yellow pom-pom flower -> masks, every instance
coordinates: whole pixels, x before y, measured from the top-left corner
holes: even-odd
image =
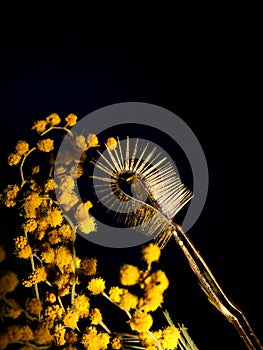
[[[68,123],[65,125],[70,127],[75,125],[77,121],[77,116],[74,114],[70,113],[65,119],[66,122]]]
[[[131,329],[140,333],[140,332],[144,332],[148,331],[151,327],[153,323],[153,320],[151,315],[147,313],[139,311],[136,311],[133,315],[129,322]]]
[[[180,330],[177,328],[173,326],[167,326],[162,332],[162,338],[159,340],[161,345],[163,349],[168,350],[172,350],[176,348],[177,347],[180,336]]]
[[[146,263],[150,265],[152,262],[156,262],[158,261],[160,257],[161,251],[158,245],[154,244],[155,243],[150,243],[150,244],[142,249],[142,256],[144,261],[146,261]]]
[[[139,282],[140,274],[140,272],[137,266],[134,266],[129,264],[125,264],[121,267],[120,272],[120,281],[122,285],[126,285],[128,286],[133,285]]]
[[[8,165],[13,166],[13,165],[17,165],[20,161],[21,159],[21,155],[20,155],[16,153],[11,153],[10,155],[9,153],[8,160]]]
[[[88,289],[93,295],[97,295],[101,293],[105,290],[105,281],[100,277],[96,278],[93,278],[88,284]]]
[[[28,152],[29,148],[29,144],[25,141],[19,140],[15,148],[17,153],[17,154],[22,155],[26,154]]]
[[[90,321],[91,319],[91,324],[98,325],[101,321],[102,323],[102,315],[99,309],[97,308],[93,308],[95,309],[92,309],[89,315]]]
[[[42,139],[44,140],[39,140],[36,145],[39,150],[43,152],[49,152],[53,150],[54,148],[54,140],[50,139]]]
[[[117,146],[117,140],[115,138],[111,137],[107,139],[105,143],[106,147],[111,150],[115,149]]]
[[[47,124],[48,124],[46,120],[37,120],[39,121],[35,121],[33,127],[32,125],[32,130],[34,130],[35,129],[38,134],[40,134],[46,130],[46,128]]]
[[[51,125],[54,126],[58,125],[61,121],[61,119],[57,113],[54,113],[50,114],[50,115],[46,117],[46,121]]]

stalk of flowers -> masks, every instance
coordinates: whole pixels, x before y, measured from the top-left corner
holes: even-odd
[[[28,270],[20,277],[15,272],[3,269],[0,275],[0,314],[4,329],[0,334],[0,349],[8,349],[9,345],[16,344],[19,350],[60,348],[66,350],[85,349],[90,350],[119,349],[132,348],[152,350],[171,350],[180,345],[181,331],[170,322],[160,330],[152,330],[154,322],[154,314],[162,304],[169,282],[165,272],[156,268],[161,252],[158,246],[152,243],[142,248],[143,269],[127,263],[120,266],[119,285],[112,286],[97,274],[97,257],[78,257],[75,247],[76,228],[85,233],[96,231],[96,222],[89,212],[93,204],[88,200],[84,203],[80,202],[77,195],[75,179],[83,175],[83,164],[90,148],[99,146],[98,137],[93,134],[75,136],[70,129],[77,122],[77,115],[69,114],[64,121],[64,126],[60,126],[61,120],[57,113],[52,113],[45,119],[36,121],[31,129],[36,131],[40,138],[32,148],[26,141],[19,140],[13,153],[8,156],[8,164],[19,168],[20,184],[8,184],[1,193],[0,200],[5,206],[17,209],[17,214],[21,221],[17,234],[12,236],[15,257],[27,262]],[[83,154],[77,164],[72,165],[72,158],[55,159],[58,164],[56,182],[54,178],[54,164],[55,140],[45,136],[53,130],[63,130],[71,136],[72,155],[75,147],[84,150]],[[124,322],[130,334],[119,332],[114,325],[106,325],[101,307],[100,309],[96,302],[100,296],[105,298],[125,313]],[[34,152],[46,155],[48,172],[36,164],[30,164],[29,176],[25,176],[25,166],[29,165],[28,158]],[[4,262],[7,255],[3,246],[0,246],[0,262]],[[110,137],[105,143],[109,147],[115,148],[116,140]],[[13,295],[18,290],[22,290],[21,296],[27,295],[19,300]],[[73,212],[74,222],[64,213]],[[57,198],[65,211],[61,211]],[[137,288],[136,294],[132,288]],[[107,284],[110,286],[107,293]]]
[[[119,274],[120,286],[112,286],[107,294],[102,290],[101,292],[106,298],[124,311],[128,317],[127,323],[131,331],[137,334],[141,345],[150,350],[159,349],[167,350],[176,348],[178,344],[180,336],[180,332],[178,328],[174,326],[169,326],[165,327],[161,330],[155,331],[151,330],[153,325],[154,317],[154,312],[162,305],[164,298],[164,293],[169,286],[169,282],[165,272],[159,269],[154,269],[152,264],[158,262],[161,252],[159,247],[153,243],[142,248],[142,259],[146,262],[146,266],[143,270],[134,265],[128,264],[122,264]],[[131,292],[130,288],[138,287],[138,293]]]

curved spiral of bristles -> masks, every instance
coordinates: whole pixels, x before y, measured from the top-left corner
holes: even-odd
[[[149,147],[149,142],[139,139],[131,139],[127,137],[126,142],[118,140],[116,148],[112,150],[108,147],[104,153],[97,151],[100,156],[99,160],[92,162],[95,166],[94,171],[93,180],[100,202],[110,210],[114,211],[116,220],[123,223],[126,227],[132,227],[149,236],[155,236],[166,228],[179,210],[192,198],[192,194],[181,181],[176,172],[173,165],[168,158],[157,146]],[[123,186],[121,182],[128,187]]]

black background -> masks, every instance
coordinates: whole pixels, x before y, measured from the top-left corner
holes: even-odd
[[[1,33],[0,100],[1,137],[0,150],[1,169],[6,169],[6,155],[13,150],[18,139],[30,139],[33,120],[42,119],[54,111],[62,117],[74,112],[80,119],[96,109],[118,102],[135,101],[152,103],[170,110],[184,120],[196,135],[205,152],[210,176],[209,192],[205,207],[197,222],[188,233],[226,292],[244,312],[258,336],[262,339],[262,251],[260,238],[262,230],[257,208],[261,208],[261,201],[258,193],[261,186],[260,178],[261,148],[258,104],[259,96],[257,85],[257,62],[258,49],[252,35],[248,34],[246,25],[222,32],[220,24],[213,29],[193,30],[188,34],[183,30],[178,33],[173,27],[163,31],[150,29],[140,32],[110,30],[90,31],[80,26],[44,26],[40,29],[19,27],[3,29]],[[206,299],[175,243],[171,241],[163,252],[159,266],[167,272],[170,282],[164,306],[168,308],[173,319],[185,324],[200,350],[221,349],[246,349],[235,330]],[[99,271],[103,277],[116,276],[119,264],[123,262],[137,263],[140,258],[139,248],[114,249],[96,246],[79,237],[79,247],[88,255],[96,254],[99,260]],[[10,227],[5,210],[1,222],[6,235]],[[1,185],[8,183],[8,174],[1,170]]]

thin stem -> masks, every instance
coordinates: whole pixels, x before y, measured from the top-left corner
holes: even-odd
[[[30,154],[35,150],[36,150],[36,147],[33,147],[32,149],[27,152],[23,158],[19,169],[20,169],[21,181],[21,189],[25,183],[26,182],[24,178],[23,167],[24,163],[26,159],[29,155]]]
[[[61,308],[64,310],[64,307],[61,299],[59,295],[57,298]]]
[[[63,130],[67,132],[68,133],[73,137],[73,132],[72,134],[71,130],[67,129],[67,127],[60,127],[52,126],[46,130],[42,133],[41,134],[40,136],[42,136],[46,134],[52,130],[57,129]]]
[[[30,258],[31,266],[33,273],[35,270],[34,257],[32,252],[31,251]],[[37,283],[34,284],[34,285],[36,297],[39,301],[40,299],[40,297]],[[25,237],[26,237],[28,243],[28,236],[26,232],[24,232]],[[38,315],[38,319],[40,322],[40,312]]]

